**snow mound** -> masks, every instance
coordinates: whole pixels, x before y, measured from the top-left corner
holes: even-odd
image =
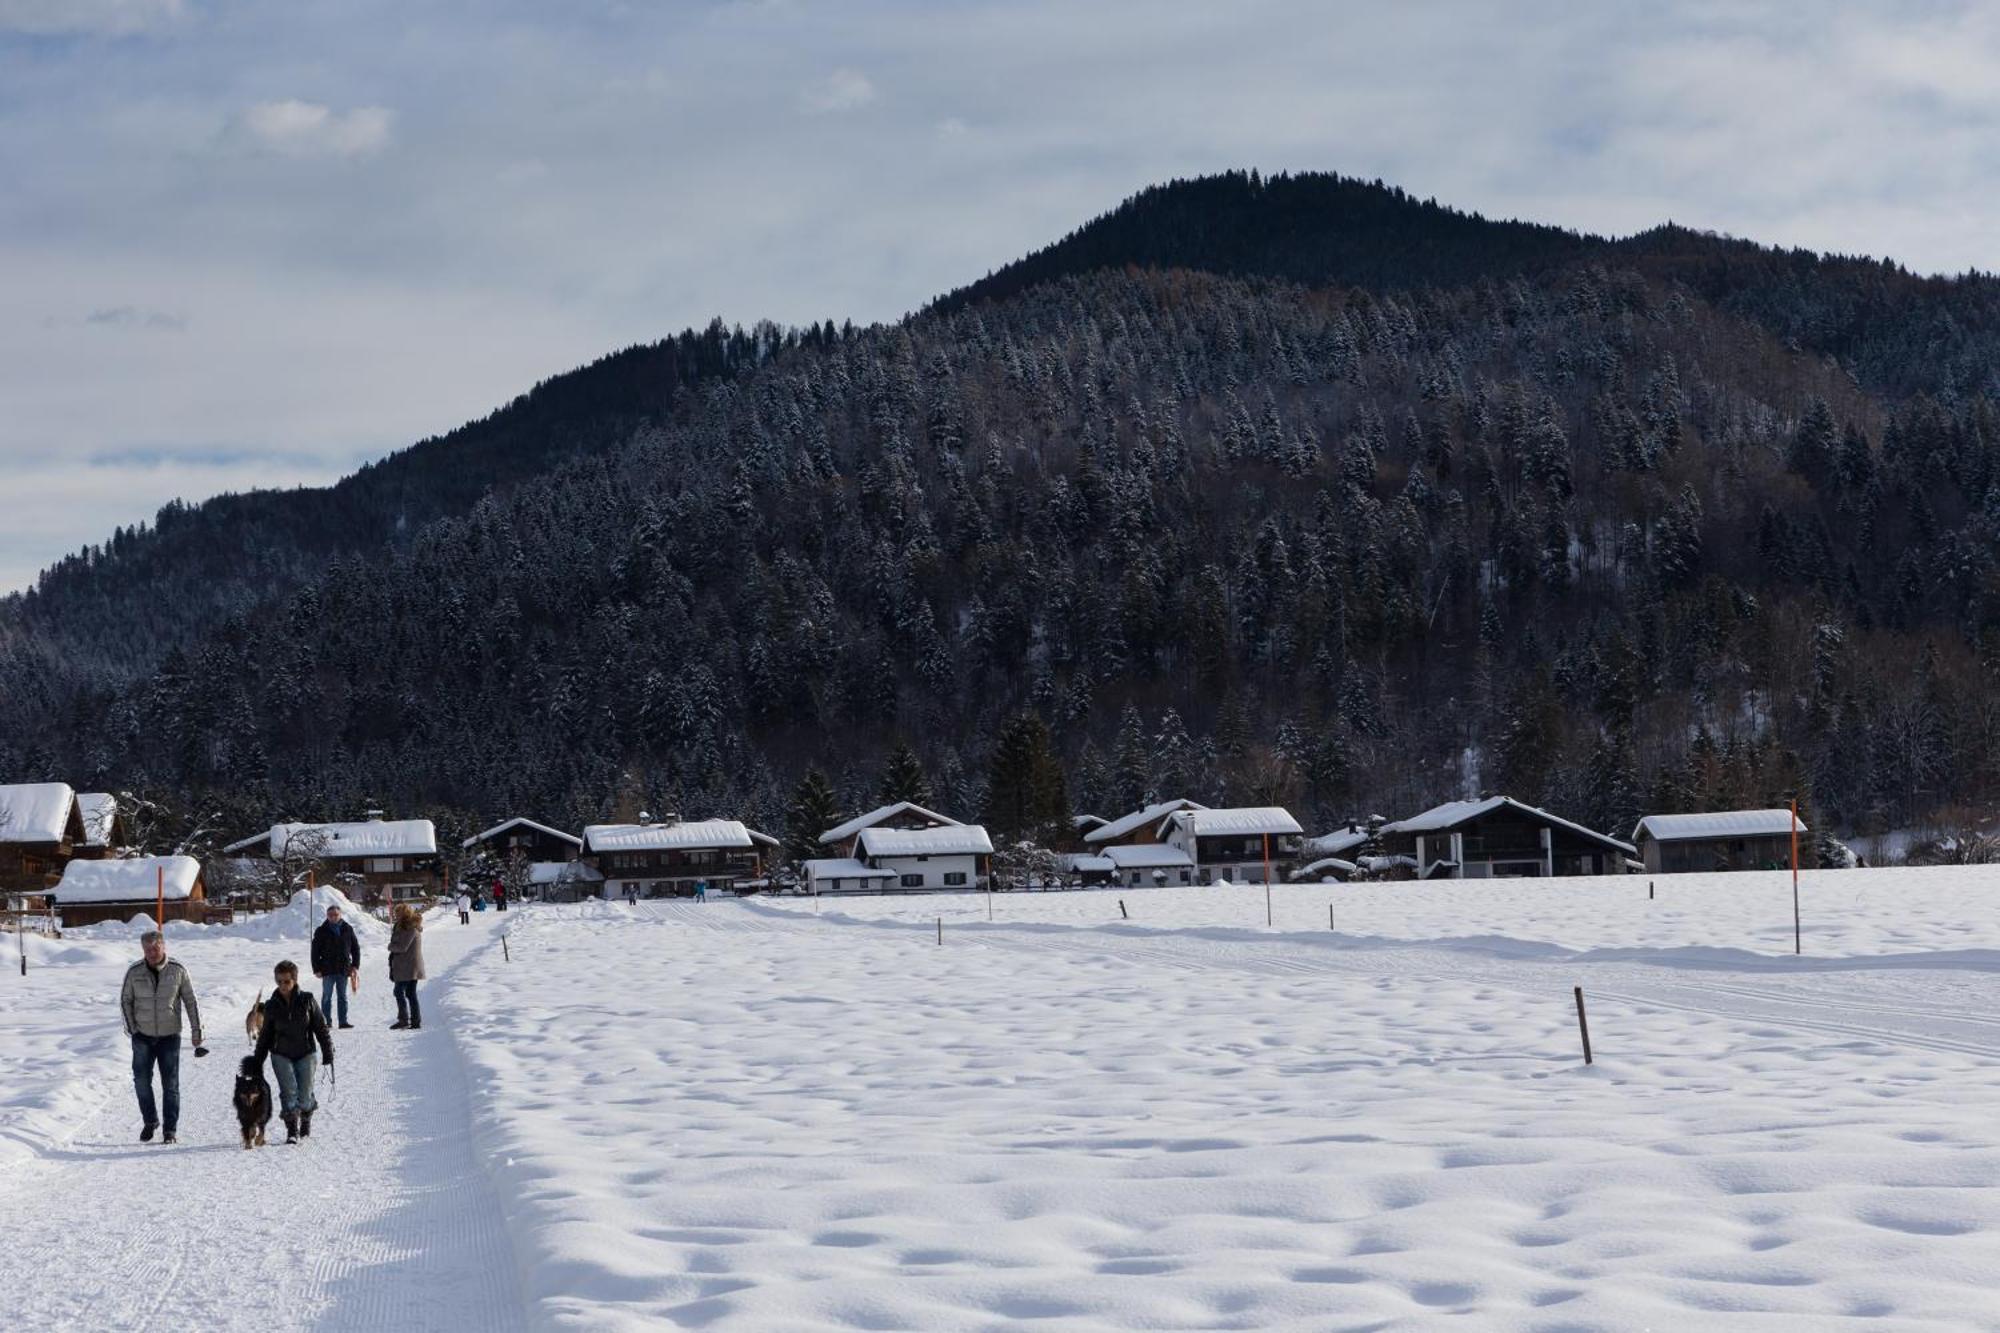
[[[337,906],[364,945],[385,945],[390,928],[335,888],[323,887],[311,891],[298,890],[286,906],[269,912],[239,914],[228,924],[201,924],[171,920],[166,927],[170,945],[175,938],[231,939],[263,943],[297,942],[303,945],[324,918],[327,908]],[[136,936],[154,928],[154,919],[150,914],[138,913],[125,922],[107,923],[65,932],[65,938],[120,939]]]

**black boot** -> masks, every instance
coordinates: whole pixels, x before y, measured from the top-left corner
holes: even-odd
[[[406,1018],[399,1018],[396,1022],[390,1025],[390,1030],[402,1030],[407,1028],[411,1025]]]
[[[293,1144],[297,1142],[299,1137],[298,1128],[298,1116],[296,1112],[286,1112],[281,1115],[287,1131],[286,1144]]]
[[[307,1110],[300,1114],[298,1133],[298,1137],[302,1139],[309,1137],[312,1130],[312,1121],[313,1111]]]

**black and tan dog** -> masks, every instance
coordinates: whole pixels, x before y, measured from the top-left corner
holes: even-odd
[[[260,1061],[253,1056],[246,1056],[242,1060],[236,1080],[233,1101],[246,1150],[266,1144],[266,1129],[272,1113],[271,1092]]]

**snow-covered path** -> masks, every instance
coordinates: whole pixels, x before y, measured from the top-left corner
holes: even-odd
[[[495,946],[493,916],[469,929],[435,922],[426,934],[425,1030],[389,1032],[394,1010],[380,948],[364,945],[364,973],[350,1015],[354,1029],[335,1032],[337,1086],[322,1081],[312,1140],[287,1148],[274,1115],[271,1147],[242,1150],[230,1101],[236,1062],[247,1049],[241,1018],[279,956],[305,960],[304,944],[170,931],[170,944],[196,981],[212,1055],[198,1062],[183,1049],[180,1144],[142,1144],[115,1013],[116,984],[130,947],[103,948],[102,983],[83,991],[84,1008],[64,1018],[110,1030],[65,1028],[59,1036],[89,1046],[82,1063],[94,1086],[63,1090],[63,1103],[93,1105],[79,1120],[29,1138],[30,1154],[0,1174],[0,1232],[17,1261],[0,1281],[0,1328],[102,1330],[523,1328],[514,1256],[470,1133],[467,1089],[444,1009],[453,971],[475,949]],[[63,975],[54,967],[31,971],[31,982]]]

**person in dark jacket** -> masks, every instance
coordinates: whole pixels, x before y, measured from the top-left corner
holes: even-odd
[[[191,1027],[197,1056],[206,1054],[194,989],[182,964],[168,959],[163,934],[155,929],[141,935],[143,958],[129,968],[121,987],[120,1006],[124,1029],[131,1041],[133,1078],[142,1118],[141,1141],[150,1141],[162,1122],[159,1111],[164,1110],[164,1143],[176,1144],[179,1107],[178,1075],[182,1013]],[[163,1106],[156,1105],[152,1087],[152,1068],[158,1064]]]
[[[333,1067],[334,1049],[325,1017],[315,999],[297,986],[298,968],[289,960],[282,961],[274,968],[275,991],[264,1004],[262,1029],[253,1057],[260,1064],[269,1056],[279,1086],[282,1118],[287,1130],[287,1144],[310,1136],[313,1112],[318,1108],[313,1088],[315,1067],[313,1058],[315,1042],[326,1066]]]
[[[327,907],[325,919],[315,931],[310,944],[310,963],[313,975],[321,981],[320,1007],[323,1015],[333,1018],[337,1006],[338,1027],[345,1029],[352,1026],[348,1019],[349,987],[358,976],[361,955],[358,938],[351,924],[343,920],[339,905]]]
[[[417,982],[425,978],[422,944],[422,917],[411,904],[398,904],[388,948],[389,969],[399,1014],[398,1020],[390,1026],[392,1030],[421,1030],[421,1013],[416,990]]]

